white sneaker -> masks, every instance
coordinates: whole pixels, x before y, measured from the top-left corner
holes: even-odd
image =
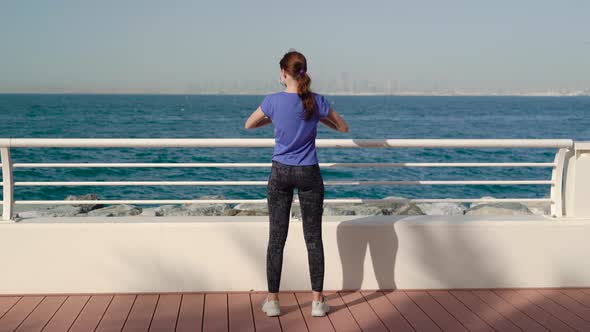
[[[269,301],[266,297],[265,299],[262,306],[262,311],[266,313],[267,316],[271,317],[280,315],[280,308],[279,301],[277,300]]]
[[[316,317],[320,316],[324,316],[330,311],[330,307],[326,301],[326,297],[322,294],[321,301],[312,300],[312,308],[311,315]]]

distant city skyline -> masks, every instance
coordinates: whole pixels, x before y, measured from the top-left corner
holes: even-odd
[[[335,81],[316,79],[312,78],[312,90],[329,94],[352,95],[372,94],[379,95],[590,95],[590,90],[583,82],[574,82],[568,86],[555,87],[548,89],[511,89],[503,88],[482,90],[467,86],[454,85],[450,80],[444,80],[405,82],[393,79],[385,80],[373,80],[366,78],[358,78],[350,77],[349,73],[341,72],[341,80]],[[265,81],[256,81],[248,80],[232,81],[220,79],[207,81],[190,85],[187,90],[187,94],[225,93],[230,94],[262,94],[285,89],[278,84],[278,79],[271,78]]]
[[[478,94],[507,95],[516,94],[539,95],[590,95],[590,19],[590,1],[580,0],[549,1],[539,0],[480,2],[469,0],[422,0],[413,2],[391,1],[366,1],[362,3],[346,1],[297,2],[302,11],[288,10],[278,2],[257,0],[230,4],[217,1],[168,1],[136,0],[89,2],[57,0],[48,3],[5,2],[0,5],[0,93],[156,93],[193,94],[208,93],[263,94],[280,90],[278,60],[291,46],[307,55],[313,90],[329,94],[388,94],[465,95]]]

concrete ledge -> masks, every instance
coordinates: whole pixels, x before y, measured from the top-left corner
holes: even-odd
[[[135,217],[84,217],[23,219],[17,223],[0,223],[0,250],[3,264],[0,276],[0,294],[149,292],[232,291],[266,290],[265,258],[268,233],[268,216],[220,217]],[[358,216],[324,217],[323,234],[326,263],[324,288],[332,290],[351,289],[427,289],[525,287],[590,287],[590,265],[585,263],[590,254],[590,219],[572,218],[553,218],[535,215],[517,216]],[[301,222],[293,221],[290,226],[285,252],[281,290],[310,290],[306,251]]]

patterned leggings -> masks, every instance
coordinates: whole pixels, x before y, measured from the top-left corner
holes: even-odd
[[[324,254],[322,238],[322,222],[324,191],[323,179],[318,164],[310,165],[288,165],[272,160],[272,166],[267,187],[267,198],[269,213],[269,236],[266,260],[266,267],[268,291],[274,293],[279,292],[283,258],[283,251],[288,232],[291,206],[294,194],[293,190],[297,187],[301,210],[304,236],[307,249],[310,276],[312,291],[323,291],[324,269]]]

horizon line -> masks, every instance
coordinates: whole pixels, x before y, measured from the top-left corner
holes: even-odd
[[[545,92],[517,93],[390,93],[339,93],[337,92],[327,93],[315,92],[327,96],[343,96],[366,97],[381,96],[404,97],[590,97],[590,92],[574,93],[549,93]],[[111,95],[116,96],[131,96],[135,95],[148,96],[156,96],[160,95],[165,96],[264,96],[276,92],[258,93],[221,93],[217,92],[209,93],[197,93],[193,92],[189,93],[165,92],[0,92],[0,95],[94,95],[98,96],[102,95],[107,96]]]

